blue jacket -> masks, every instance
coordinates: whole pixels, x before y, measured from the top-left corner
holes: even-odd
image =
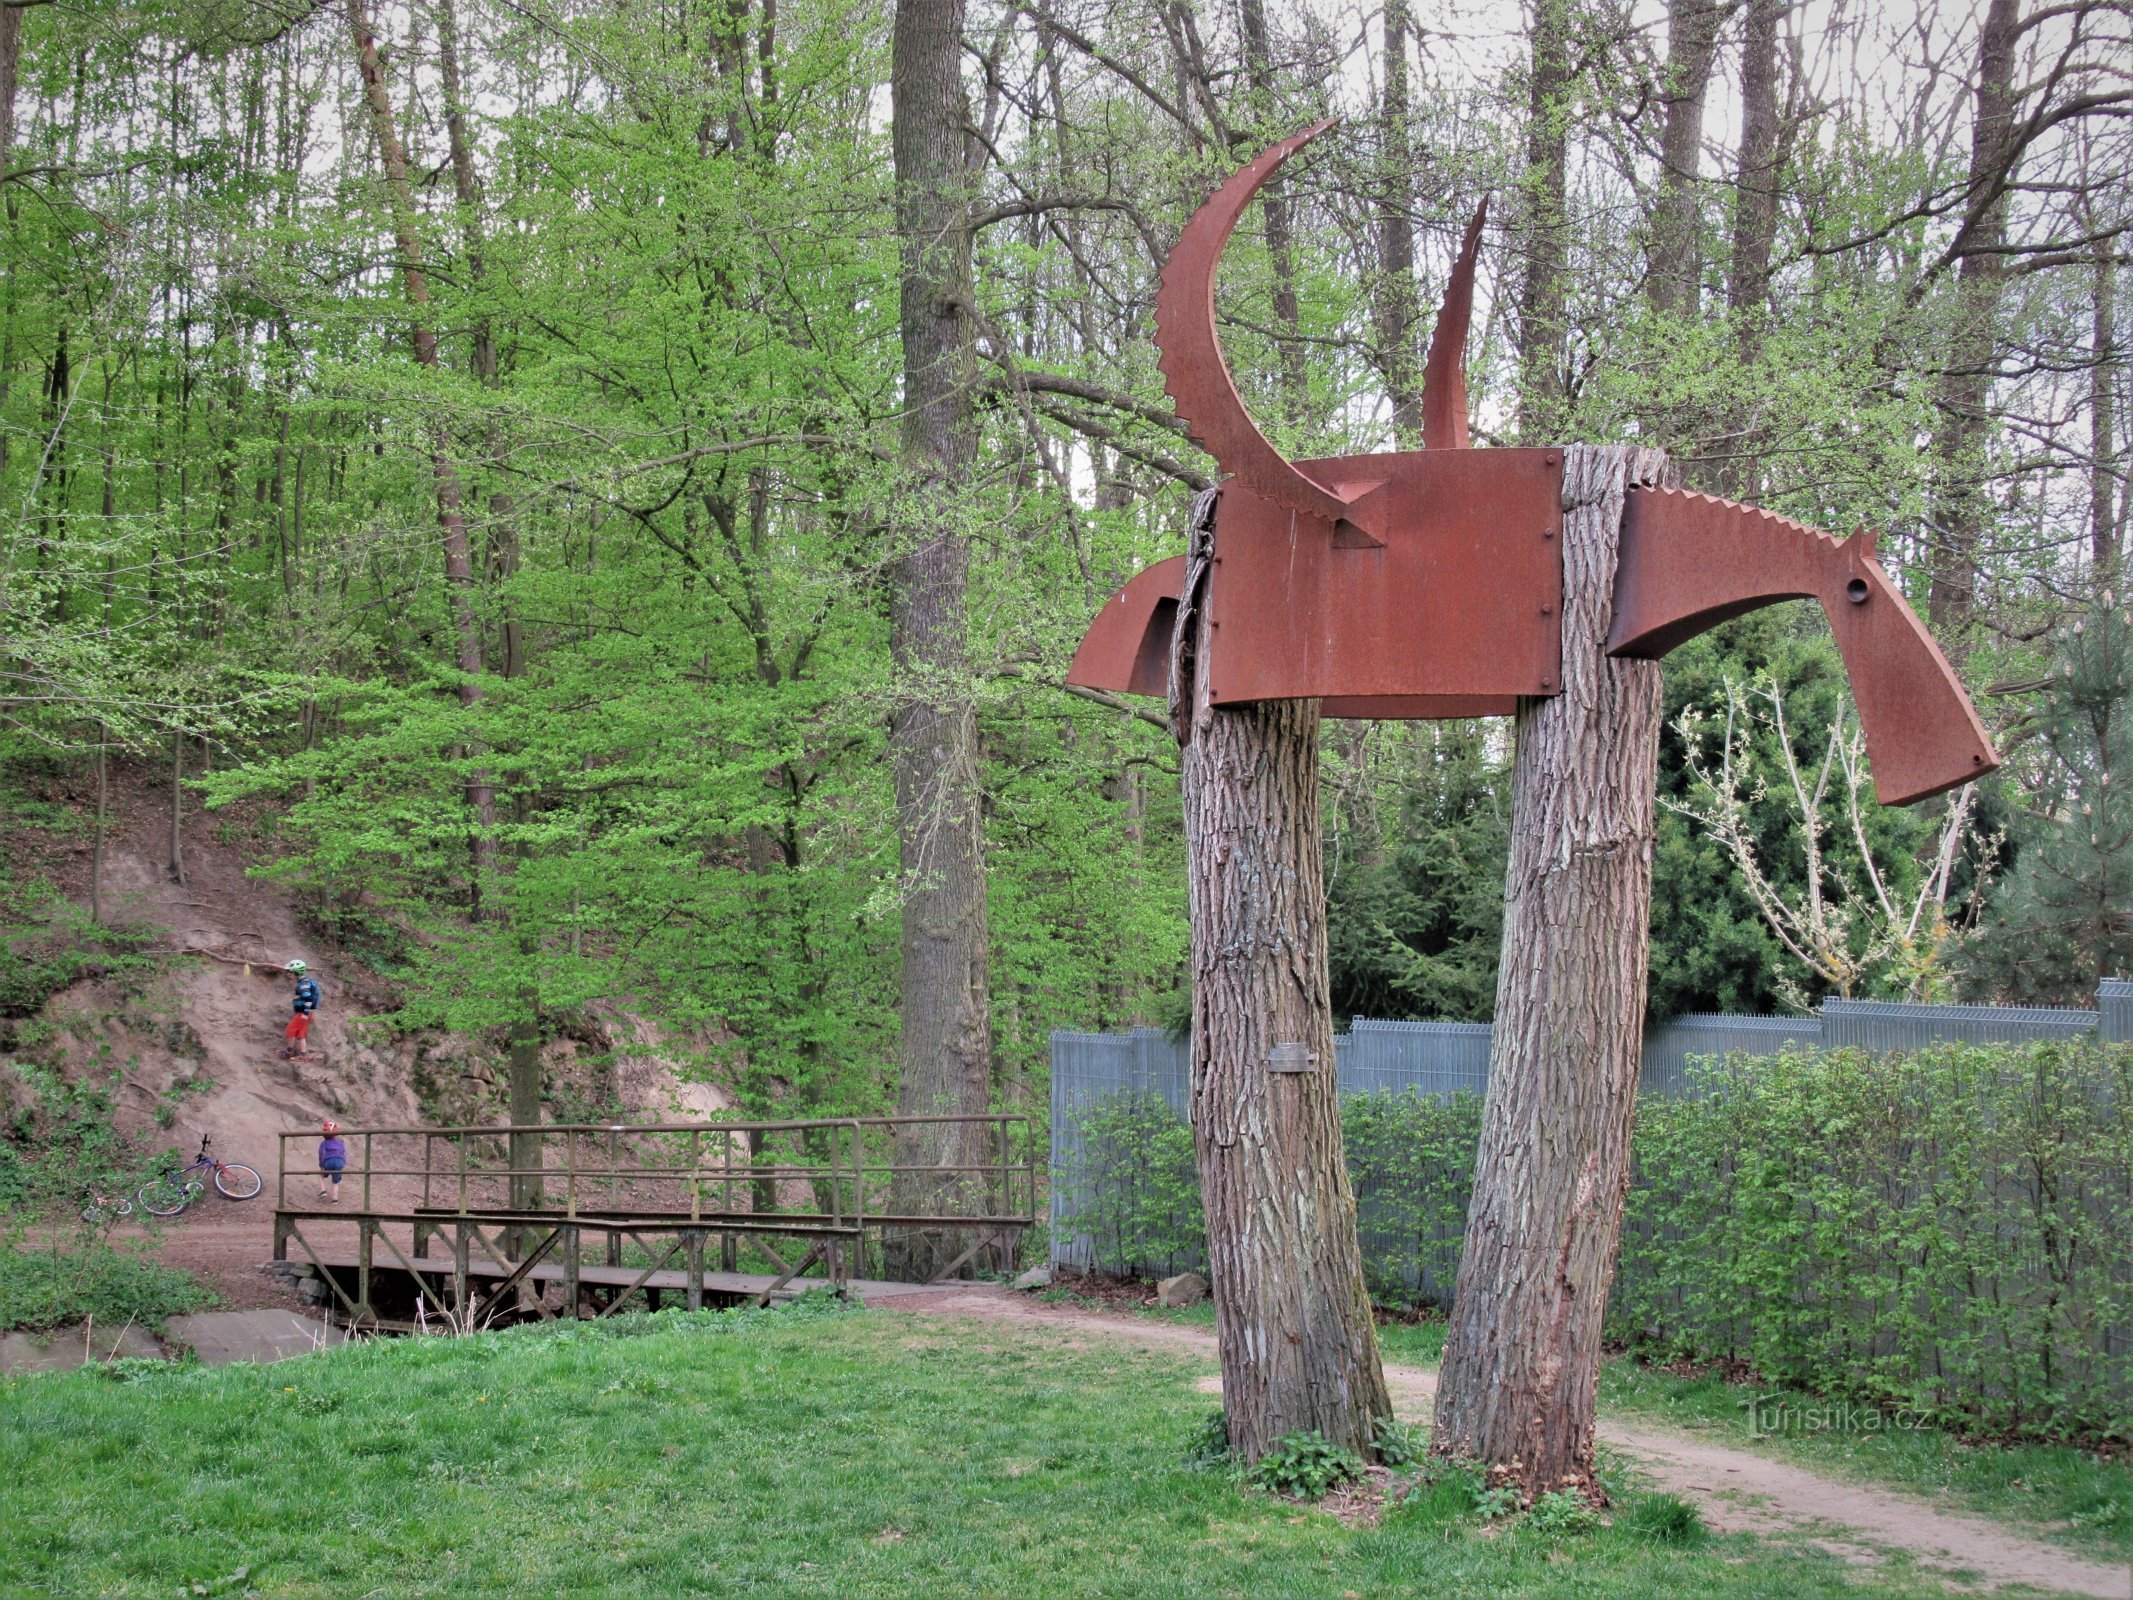
[[[293,996],[293,1009],[295,1013],[303,1014],[316,1011],[322,1002],[322,993],[316,980],[307,975],[297,981]]]

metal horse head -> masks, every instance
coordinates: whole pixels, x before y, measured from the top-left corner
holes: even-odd
[[[1277,143],[1221,185],[1188,223],[1166,265],[1156,303],[1156,337],[1168,392],[1188,431],[1226,470],[1204,600],[1211,625],[1207,677],[1215,704],[1318,697],[1331,717],[1418,719],[1512,713],[1521,698],[1552,696],[1561,685],[1562,451],[1548,448],[1469,449],[1463,359],[1483,212],[1474,217],[1451,275],[1424,369],[1423,450],[1295,462],[1283,457],[1251,421],[1220,350],[1213,295],[1221,253],[1251,197],[1290,156],[1334,124],[1328,120]],[[1608,650],[1619,657],[1656,658],[1720,622],[1788,597],[1820,600],[1847,667],[1882,802],[1905,805],[1992,771],[1998,760],[1968,698],[1939,650],[1876,559],[1871,535],[1838,539],[1742,504],[1684,491],[1636,487],[1627,496]],[[1160,696],[1168,691],[1170,636],[1186,574],[1183,556],[1141,572],[1092,621],[1067,677],[1075,685]]]

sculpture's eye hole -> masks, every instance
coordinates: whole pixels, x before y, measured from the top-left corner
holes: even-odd
[[[1852,604],[1864,604],[1869,597],[1870,591],[1868,583],[1862,578],[1854,577],[1847,582],[1846,593]]]

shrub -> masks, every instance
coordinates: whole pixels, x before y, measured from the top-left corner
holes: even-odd
[[[1391,1416],[1377,1418],[1374,1426],[1373,1449],[1379,1463],[1390,1468],[1402,1468],[1420,1463],[1425,1456],[1427,1440],[1426,1429],[1404,1423]]]
[[[1218,1408],[1204,1418],[1188,1439],[1183,1461],[1188,1469],[1196,1471],[1214,1471],[1231,1464],[1232,1456],[1226,1413]]]
[[[1657,1356],[1745,1362],[1768,1380],[1995,1433],[2133,1438],[2133,1393],[2108,1341],[2133,1315],[2133,1048],[2054,1040],[2011,1046],[1938,1045],[1911,1054],[1805,1050],[1700,1069],[1693,1096],[1644,1102],[1609,1333]]]
[[[1690,1093],[1641,1101],[1633,1151],[1633,1177],[1606,1334],[1654,1357],[1747,1364],[1769,1380],[1977,1431],[2032,1437],[2133,1441],[2133,1385],[2111,1341],[2133,1321],[2133,1046],[2054,1040],[2015,1045],[1939,1045],[1907,1055],[1805,1050],[1698,1065]],[[1359,1205],[1366,1277],[1380,1302],[1447,1292],[1455,1277],[1481,1111],[1477,1097],[1357,1093],[1342,1100],[1344,1138]],[[1122,1095],[1096,1105],[1082,1124],[1083,1162],[1065,1182],[1075,1207],[1060,1231],[1092,1235],[1107,1266],[1142,1271],[1203,1260],[1204,1242],[1187,1126],[1156,1095]]]
[[[1079,1153],[1063,1174],[1070,1198],[1069,1214],[1061,1219],[1061,1237],[1086,1235],[1094,1241],[1098,1258],[1118,1271],[1141,1276],[1166,1275],[1206,1263],[1204,1224],[1190,1128],[1158,1094],[1124,1092],[1096,1102],[1079,1121]]]
[[[1573,1489],[1560,1489],[1539,1494],[1528,1515],[1527,1526],[1543,1536],[1557,1537],[1587,1534],[1599,1526],[1598,1513],[1582,1493]]]
[[[1250,1484],[1290,1499],[1317,1500],[1336,1487],[1361,1477],[1362,1463],[1353,1453],[1334,1445],[1315,1431],[1283,1436],[1250,1470],[1247,1477]]]
[[[196,1310],[212,1300],[210,1293],[186,1272],[139,1259],[100,1242],[72,1248],[10,1251],[0,1272],[0,1332],[22,1329],[48,1329],[88,1321],[115,1329],[130,1321],[151,1328],[171,1316]]]
[[[1382,1303],[1406,1304],[1415,1296],[1448,1306],[1462,1246],[1480,1128],[1482,1098],[1468,1090],[1442,1097],[1409,1091],[1352,1093],[1341,1099],[1343,1144],[1357,1196],[1366,1278],[1372,1295]]]

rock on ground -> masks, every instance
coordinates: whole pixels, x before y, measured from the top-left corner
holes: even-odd
[[[1186,1308],[1200,1304],[1208,1298],[1209,1286],[1206,1279],[1196,1273],[1187,1272],[1161,1281],[1158,1285],[1157,1300],[1159,1305],[1170,1308]]]

